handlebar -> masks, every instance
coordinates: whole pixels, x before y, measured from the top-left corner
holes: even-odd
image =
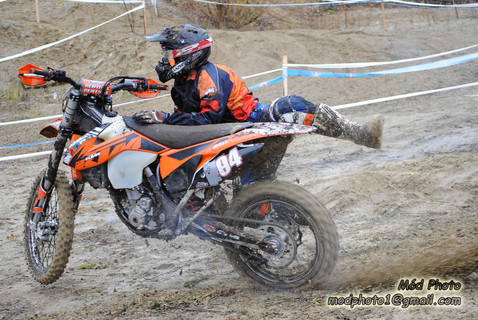
[[[33,69],[34,68],[30,69],[30,73],[36,74],[44,77],[46,81],[48,81],[52,80],[58,82],[64,83],[68,83],[72,85],[76,88],[80,87],[81,86],[77,83],[71,78],[67,76],[66,75],[66,71],[64,70],[57,70],[50,68],[47,69],[49,70],[43,70]]]
[[[121,90],[125,90],[129,91],[134,89],[134,86],[132,84],[128,83],[122,83],[117,85],[112,88],[112,93],[114,93]]]
[[[162,90],[169,90],[167,85],[149,83],[147,78],[141,77],[118,76],[119,77],[114,77],[105,82],[101,93],[101,97],[105,95],[107,86],[111,86],[111,93],[114,93],[120,90],[124,90],[132,92],[157,91]],[[44,77],[45,81],[50,81],[50,80],[62,83],[68,83],[74,86],[75,88],[80,89],[81,85],[66,75],[66,70],[58,70],[50,68],[46,70],[41,70],[30,68],[30,73]],[[116,80],[121,80],[119,84],[112,85],[112,82]]]
[[[159,84],[152,84],[148,83],[147,79],[138,77],[123,77],[123,83],[118,84],[112,88],[112,93],[122,90],[141,92],[144,91],[153,91],[168,90],[168,86]]]

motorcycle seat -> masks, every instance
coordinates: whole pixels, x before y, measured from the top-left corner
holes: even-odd
[[[192,126],[187,126],[160,124],[145,124],[136,121],[130,117],[122,117],[128,127],[157,142],[166,147],[174,149],[180,149],[203,142],[217,138],[233,134],[242,130],[253,126],[253,124],[249,122],[228,123]]]

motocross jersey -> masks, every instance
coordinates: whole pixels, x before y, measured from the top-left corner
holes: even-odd
[[[171,93],[172,98],[176,106],[175,112],[169,115],[163,122],[167,124],[186,125],[197,125],[212,124],[228,122],[247,121],[251,113],[258,102],[254,97],[240,77],[235,74],[230,68],[209,62],[197,70],[193,70],[185,77],[180,79],[176,79],[173,87]]]

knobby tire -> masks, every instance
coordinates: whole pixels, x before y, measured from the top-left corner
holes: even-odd
[[[59,171],[46,208],[44,217],[42,219],[47,220],[56,217],[58,220],[58,230],[56,235],[52,235],[50,239],[46,241],[36,239],[36,231],[30,228],[30,221],[32,217],[32,207],[37,195],[38,188],[45,171],[42,171],[37,177],[31,189],[25,216],[24,235],[24,244],[26,261],[30,272],[34,279],[40,283],[45,285],[50,284],[58,280],[63,273],[66,267],[72,247],[74,232],[74,221],[75,217],[74,206],[74,198],[72,190],[65,173]],[[49,251],[49,257],[38,251],[44,248]]]
[[[273,222],[283,222],[296,230],[307,230],[309,242],[315,242],[317,248],[307,249],[309,245],[304,243],[297,246],[297,250],[311,250],[313,258],[303,266],[298,262],[301,258],[297,256],[292,264],[298,264],[298,267],[286,266],[274,269],[254,261],[246,252],[238,247],[233,250],[226,249],[226,254],[231,264],[237,272],[252,284],[275,290],[285,290],[321,286],[334,268],[337,260],[339,244],[337,231],[329,211],[309,192],[297,185],[279,181],[261,181],[247,186],[234,198],[225,215],[245,218],[264,219],[258,212],[258,208],[265,203],[271,203],[271,206],[290,208],[289,212],[296,212],[290,217],[280,217]],[[300,239],[302,233],[299,231],[295,240]],[[248,227],[243,225],[236,225],[240,228]],[[310,257],[307,253],[302,257]],[[284,276],[281,270],[286,270]],[[256,252],[259,256],[264,253]]]

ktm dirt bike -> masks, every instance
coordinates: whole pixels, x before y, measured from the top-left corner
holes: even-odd
[[[311,132],[313,127],[283,123],[234,123],[198,126],[178,126],[162,124],[141,124],[128,117],[121,117],[112,107],[112,95],[120,90],[126,90],[138,96],[153,96],[168,88],[146,78],[125,76],[115,77],[105,82],[82,79],[77,82],[67,76],[65,71],[51,69],[45,70],[28,64],[19,75],[28,84],[51,80],[72,85],[64,96],[63,117],[42,129],[41,135],[56,139],[46,169],[39,174],[32,187],[25,216],[25,245],[27,262],[34,279],[43,284],[51,284],[59,278],[66,267],[73,241],[74,221],[86,182],[93,188],[103,188],[109,193],[119,219],[132,231],[140,236],[170,240],[182,234],[193,234],[204,240],[223,246],[227,257],[237,272],[253,283],[271,289],[289,289],[320,285],[334,269],[338,253],[338,237],[334,223],[327,209],[308,191],[297,185],[275,180],[278,167],[289,143],[295,135]],[[59,168],[65,147],[64,163],[72,169],[72,183]]]

